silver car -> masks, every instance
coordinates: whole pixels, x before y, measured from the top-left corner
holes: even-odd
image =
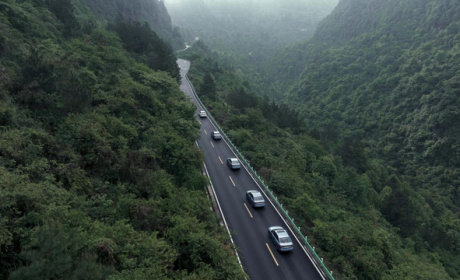
[[[227,161],[227,165],[232,169],[240,169],[241,167],[241,165],[238,159],[236,158],[228,158]]]
[[[247,199],[253,207],[257,208],[258,207],[264,207],[265,205],[265,201],[262,195],[259,191],[255,190],[250,190],[246,192],[246,195]]]
[[[277,249],[279,251],[283,252],[292,251],[294,247],[293,248],[293,243],[286,230],[279,226],[273,226],[268,228],[268,234],[273,243]]]

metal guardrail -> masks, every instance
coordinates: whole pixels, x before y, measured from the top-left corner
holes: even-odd
[[[324,271],[331,280],[335,280],[332,274],[332,271],[329,271],[322,260],[317,254],[314,249],[310,244],[307,239],[302,233],[288,213],[283,207],[281,203],[279,203],[278,199],[265,183],[263,180],[246,160],[242,154],[233,143],[209,112],[200,99],[197,94],[193,85],[186,75],[186,78],[190,85],[193,93],[196,99],[200,104],[202,108],[206,111],[207,115],[211,120],[218,128],[224,137],[226,141],[230,144],[233,149],[244,162],[244,163],[258,180],[264,188],[266,192],[270,194],[273,202],[277,205],[278,209],[282,211],[285,216],[289,221],[291,225],[295,230],[297,234],[304,242],[308,247],[313,255],[316,259],[317,263],[319,263]]]

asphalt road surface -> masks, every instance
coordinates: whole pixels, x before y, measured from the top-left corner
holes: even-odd
[[[236,157],[230,148],[224,140],[213,140],[210,133],[216,129],[209,118],[200,118],[196,115],[201,125],[201,138],[196,142],[205,155],[205,164],[227,225],[231,232],[232,238],[238,249],[238,255],[245,271],[251,279],[259,279],[263,280],[272,279],[276,280],[287,279],[326,279],[318,271],[303,248],[289,230],[286,224],[265,195],[266,207],[259,209],[255,209],[250,206],[245,195],[247,190],[261,190],[245,168],[234,171],[227,166],[226,159],[232,157]],[[269,226],[281,226],[287,230],[294,244],[294,251],[286,253],[279,253],[267,235]],[[197,106],[197,113],[202,109],[194,96],[190,85],[185,77],[191,64],[185,60],[177,60],[181,69],[182,81],[181,89]]]

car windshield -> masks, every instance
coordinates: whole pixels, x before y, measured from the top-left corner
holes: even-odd
[[[291,243],[291,239],[288,237],[284,237],[280,238],[280,243],[284,244],[287,243]]]

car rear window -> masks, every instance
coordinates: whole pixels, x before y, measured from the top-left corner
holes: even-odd
[[[285,243],[291,243],[291,239],[288,237],[284,237],[280,238],[280,243],[284,244]]]

